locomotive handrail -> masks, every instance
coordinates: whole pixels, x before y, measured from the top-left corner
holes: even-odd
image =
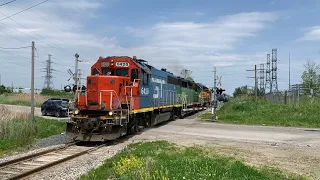
[[[115,90],[100,90],[99,93],[99,100],[100,98],[99,104],[101,107],[102,99],[102,92],[110,92],[110,109],[112,110],[113,109],[112,106],[113,98],[112,100],[112,96],[114,92],[119,102],[120,106],[121,109],[121,103],[120,99],[117,94]]]

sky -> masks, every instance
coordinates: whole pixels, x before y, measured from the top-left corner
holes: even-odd
[[[287,89],[289,84],[289,52],[291,61],[291,84],[301,83],[301,74],[304,70],[303,64],[309,59],[319,62],[320,52],[320,23],[318,19],[320,15],[320,1],[314,0],[241,0],[196,0],[163,0],[159,1],[133,0],[51,0],[9,18],[7,17],[39,3],[44,0],[17,0],[9,4],[0,7],[0,71],[2,84],[26,87],[30,87],[31,79],[31,42],[35,41],[36,51],[35,72],[35,86],[40,89],[44,86],[45,62],[51,53],[53,64],[53,83],[55,88],[59,89],[63,86],[72,83],[66,70],[71,69],[74,73],[74,56],[77,52],[82,60],[79,64],[84,79],[89,73],[90,67],[100,56],[104,57],[117,55],[126,56],[135,56],[147,60],[149,64],[160,69],[165,68],[177,75],[184,69],[190,69],[194,80],[211,87],[213,86],[213,68],[217,67],[217,75],[222,76],[221,80],[222,88],[226,89],[226,93],[231,94],[235,88],[243,85],[254,86],[254,79],[246,77],[254,76],[253,70],[255,63],[259,69],[261,64],[266,63],[267,55],[273,48],[277,48],[278,70],[278,85],[280,90]],[[9,0],[0,0],[1,5]]]

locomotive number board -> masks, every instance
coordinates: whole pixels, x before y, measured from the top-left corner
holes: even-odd
[[[109,66],[109,62],[101,62],[101,67],[108,67]]]
[[[127,62],[116,62],[116,66],[119,67],[129,67],[129,63]]]

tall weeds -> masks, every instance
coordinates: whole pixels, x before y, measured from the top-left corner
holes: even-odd
[[[30,105],[31,101],[31,97],[30,94],[11,94],[9,95],[8,96],[8,101],[11,102],[18,102],[16,103],[20,102],[21,104],[26,103],[26,104],[29,103]],[[43,96],[39,94],[35,94],[35,97],[36,105],[39,106],[50,97],[46,96]]]
[[[27,119],[29,114],[26,112],[15,112],[11,111],[6,107],[2,105],[0,105],[0,139],[12,139],[27,140],[36,133],[35,124],[33,121]]]

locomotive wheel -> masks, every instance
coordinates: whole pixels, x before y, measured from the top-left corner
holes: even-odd
[[[171,120],[174,121],[176,120],[176,115],[174,110],[173,109],[172,114]]]
[[[134,117],[132,122],[128,124],[128,134],[131,134],[132,135],[136,133],[137,131],[138,133],[138,121],[136,120],[139,120],[135,117]]]
[[[147,113],[145,116],[145,127],[151,127],[152,125],[151,118],[149,114]]]
[[[182,113],[182,107],[179,111],[178,118],[181,119],[183,118]]]

